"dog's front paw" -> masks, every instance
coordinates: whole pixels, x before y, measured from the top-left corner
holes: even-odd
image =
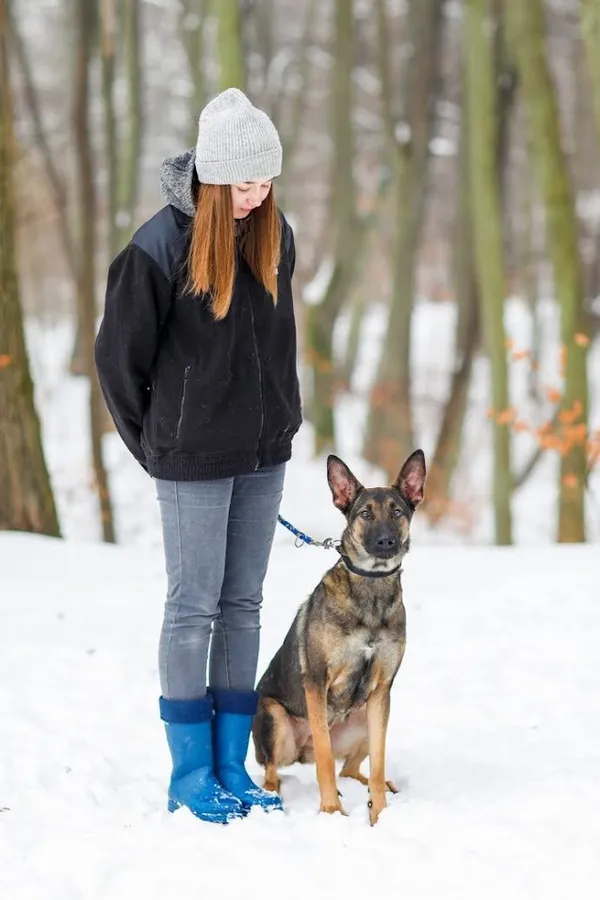
[[[385,794],[375,794],[370,797],[368,804],[370,824],[372,826],[376,824],[382,811],[387,805]]]
[[[324,800],[321,800],[319,811],[321,813],[323,812],[328,814],[332,814],[338,812],[345,816],[347,815],[342,806],[339,800],[339,797],[337,797],[328,802]]]

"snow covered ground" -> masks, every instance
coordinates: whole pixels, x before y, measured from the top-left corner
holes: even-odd
[[[408,651],[394,688],[388,746],[388,773],[401,787],[374,829],[368,825],[365,787],[340,781],[348,818],[317,816],[318,798],[313,766],[293,767],[283,773],[284,814],[257,814],[224,828],[200,822],[183,809],[170,816],[164,809],[169,760],[157,708],[156,647],[164,589],[161,554],[149,548],[122,548],[5,534],[0,535],[0,615],[3,637],[0,658],[0,896],[9,900],[118,900],[190,897],[212,900],[265,897],[403,897],[411,900],[506,898],[593,898],[600,878],[600,687],[597,547],[495,549],[415,546],[406,561],[404,581],[408,620]],[[261,667],[278,645],[298,605],[331,561],[327,551],[295,547],[286,539],[276,547],[266,585]],[[249,771],[259,774],[250,752]]]
[[[595,898],[600,877],[600,631],[598,546],[560,547],[551,544],[555,470],[549,459],[515,501],[519,546],[505,550],[489,547],[486,452],[466,456],[460,476],[466,502],[476,511],[474,531],[467,533],[452,525],[432,534],[417,515],[403,578],[408,619],[408,651],[394,687],[388,745],[388,772],[401,789],[373,829],[368,824],[365,787],[340,781],[348,818],[319,816],[314,766],[293,767],[283,773],[284,814],[257,813],[225,828],[200,822],[183,810],[169,816],[164,805],[170,762],[158,711],[157,645],[165,587],[157,505],[151,483],[113,434],[106,442],[120,546],[101,546],[89,474],[84,383],[64,377],[71,335],[60,322],[49,329],[31,326],[29,334],[48,459],[66,541],[0,533],[0,898],[15,900],[130,900],[136,893],[148,900],[259,898],[402,897],[406,900]],[[265,590],[260,668],[278,646],[298,606],[333,560],[330,551],[294,547],[291,535],[279,527]],[[331,505],[323,461],[310,459],[310,433],[303,428],[288,475],[281,513],[314,537],[339,536],[343,518]],[[449,324],[441,311],[416,319],[416,338],[422,348],[417,386],[423,444],[428,453],[432,439],[426,403],[437,404],[444,391],[438,366],[448,364]],[[361,407],[358,397],[344,397],[338,408],[343,455],[367,484],[378,474],[359,460]],[[486,406],[483,371],[476,381],[467,441],[480,440]],[[364,360],[357,376],[357,391],[368,381],[369,360]],[[592,539],[600,535],[598,512],[591,506]],[[260,776],[250,749],[248,770]]]

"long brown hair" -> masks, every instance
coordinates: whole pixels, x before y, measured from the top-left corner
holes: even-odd
[[[188,287],[196,293],[210,293],[212,300],[212,312],[216,320],[224,319],[230,308],[236,271],[235,226],[230,185],[199,185],[188,260]],[[280,257],[281,225],[272,187],[261,205],[252,211],[246,220],[242,220],[241,251],[255,278],[273,298],[273,304],[277,303],[277,268]]]

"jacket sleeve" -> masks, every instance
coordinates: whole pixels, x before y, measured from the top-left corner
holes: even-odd
[[[108,273],[104,314],[95,343],[95,363],[102,392],[118,433],[130,451],[141,465],[146,469],[146,461],[140,443],[143,418],[148,400],[152,367],[157,353],[160,329],[170,308],[171,288],[169,280],[155,261],[142,248],[130,243],[111,263]]]

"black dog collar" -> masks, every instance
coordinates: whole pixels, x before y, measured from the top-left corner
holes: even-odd
[[[401,564],[390,570],[386,571],[369,571],[361,569],[355,566],[347,556],[341,552],[338,547],[341,558],[348,569],[355,574],[363,577],[378,578],[387,577],[400,572]]]

